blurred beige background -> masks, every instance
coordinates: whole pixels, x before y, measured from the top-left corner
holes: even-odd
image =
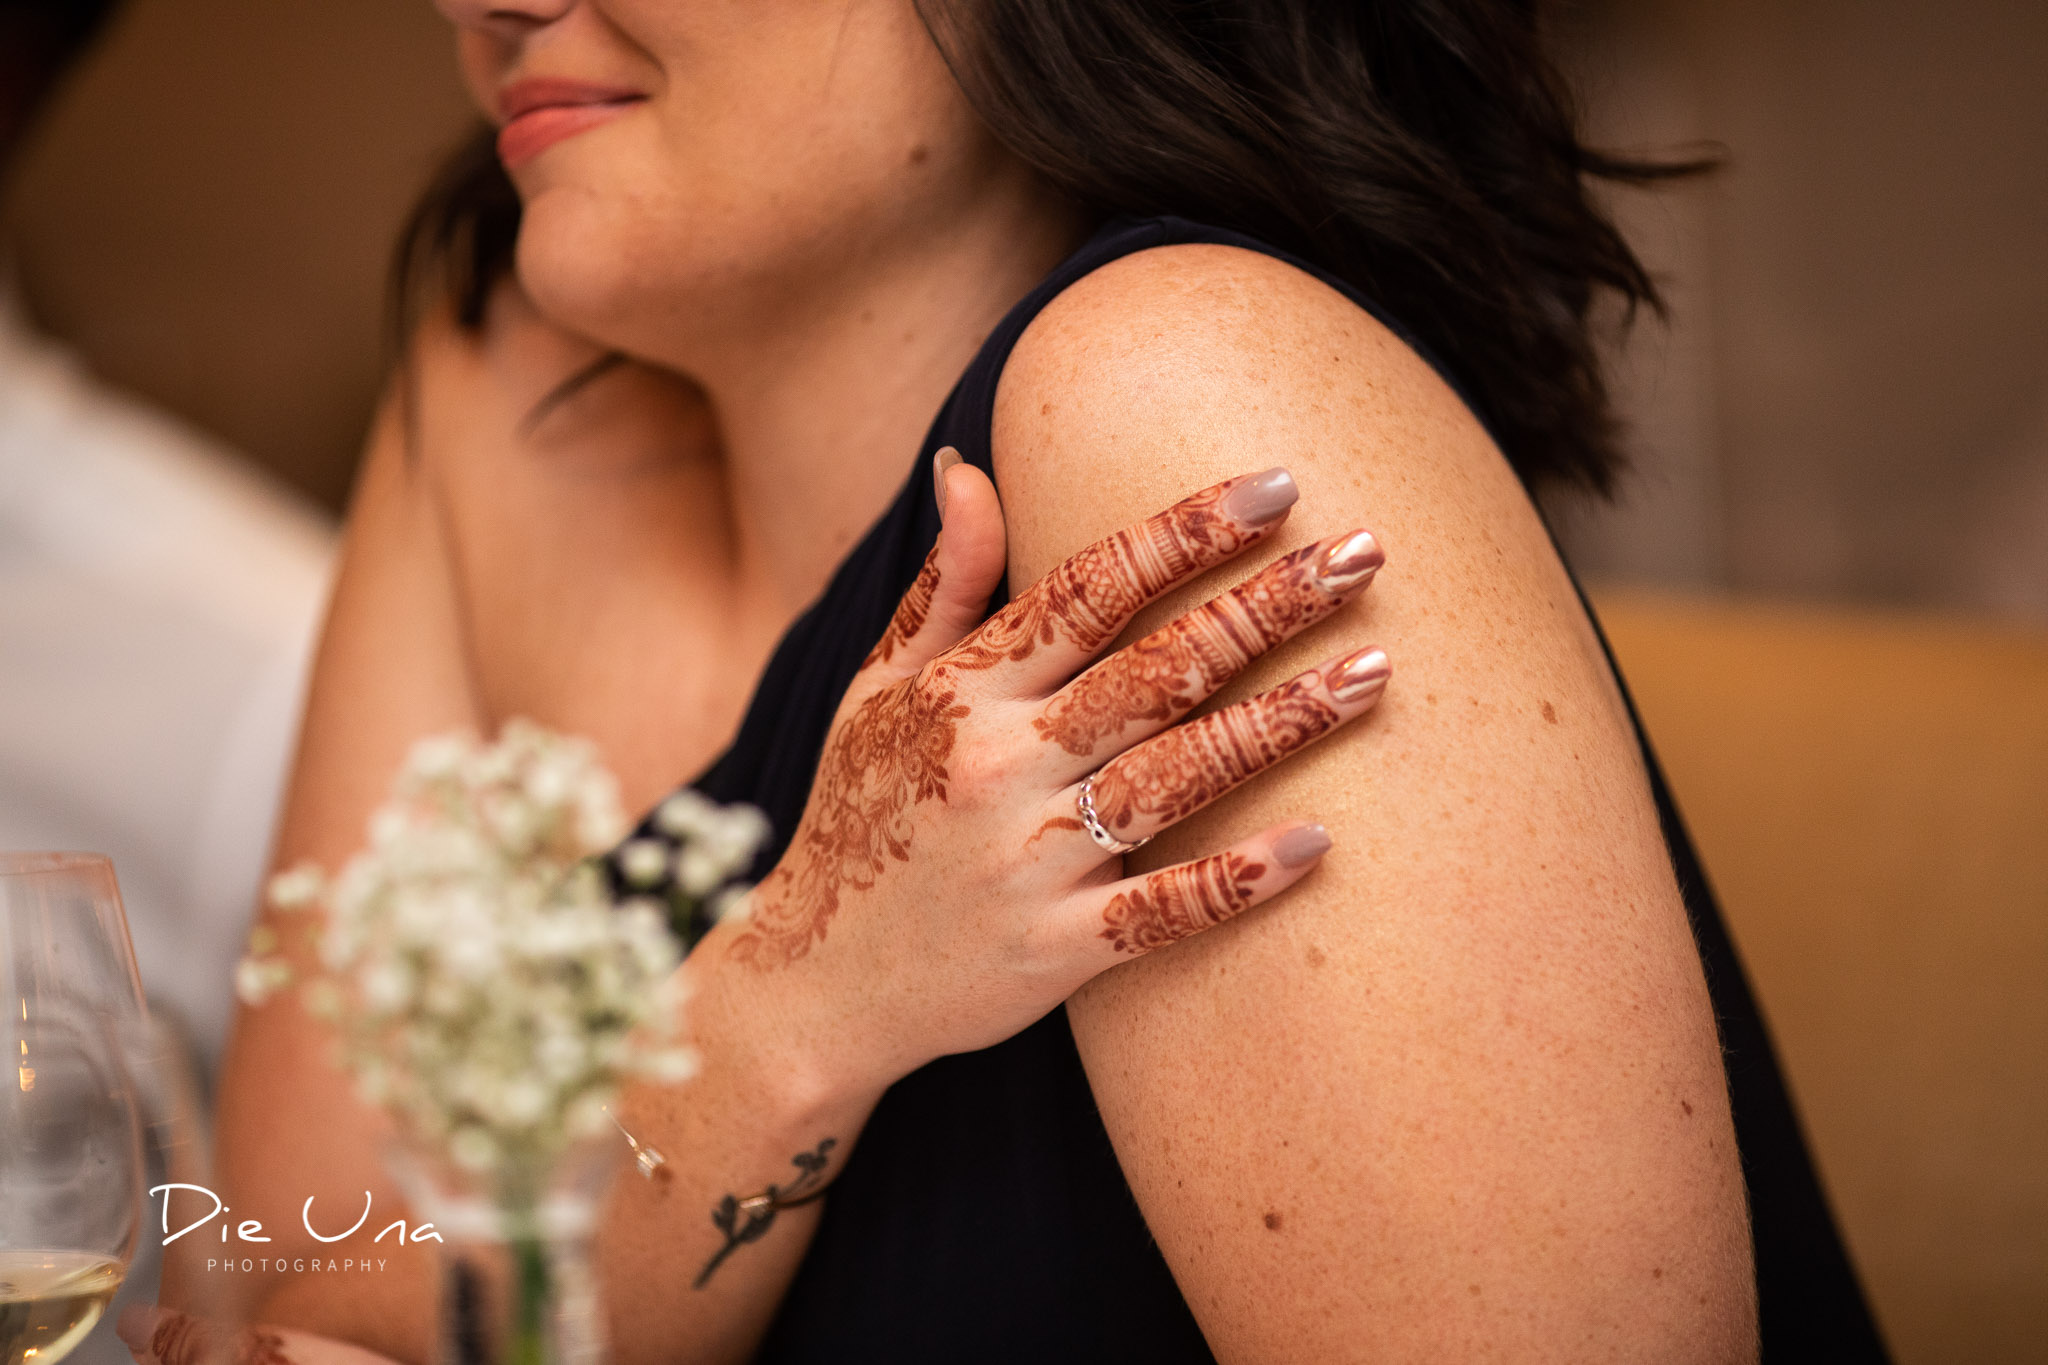
[[[2048,1356],[2048,669],[2048,7],[2035,0],[1599,0],[1565,9],[1558,35],[1600,140],[1640,150],[1711,139],[1730,153],[1721,175],[1675,192],[1618,198],[1624,223],[1671,287],[1673,326],[1641,328],[1616,357],[1639,469],[1613,509],[1563,497],[1551,505],[1577,564],[1589,570],[1770,1014],[1850,1240],[1902,1362],[2024,1362]],[[0,207],[31,308],[101,373],[216,433],[329,508],[340,507],[380,375],[383,270],[393,233],[428,167],[467,124],[443,28],[425,0],[133,0],[54,109]]]
[[[1617,515],[1571,506],[1564,519],[1578,564],[1597,573],[1680,586],[1981,611],[2048,625],[2048,4],[2022,0],[1599,0],[1566,8],[1568,54],[1585,88],[1591,134],[1609,145],[1651,148],[1711,139],[1728,150],[1724,173],[1676,192],[1618,198],[1631,238],[1669,282],[1675,326],[1638,332],[1621,369],[1627,407],[1636,419],[1639,470]]]
[[[427,0],[135,0],[125,6],[43,123],[0,208],[17,257],[23,292],[39,321],[79,349],[98,372],[215,432],[333,509],[344,498],[381,374],[383,273],[397,227],[433,161],[460,136],[470,112],[454,76],[449,31]]]

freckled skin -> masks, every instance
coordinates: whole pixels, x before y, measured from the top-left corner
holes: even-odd
[[[1429,368],[1349,300],[1279,261],[1226,247],[1174,246],[1134,254],[1091,274],[1042,312],[1014,351],[997,404],[994,454],[1013,540],[1012,573],[1027,576],[1159,491],[1154,471],[1212,470],[1248,444],[1284,451],[1315,514],[1282,549],[1355,519],[1369,519],[1391,553],[1367,610],[1328,628],[1341,648],[1371,629],[1404,670],[1369,727],[1348,727],[1163,833],[1129,862],[1166,865],[1279,815],[1314,815],[1337,843],[1280,914],[1253,913],[1095,980],[1069,1003],[1069,1017],[1104,1121],[1147,1222],[1219,1360],[1270,1361],[1376,1359],[1737,1361],[1754,1357],[1754,1305],[1747,1223],[1711,1009],[1625,708],[1530,502],[1484,431]],[[1316,1193],[1316,1213],[1269,1233],[1248,1188]],[[1279,649],[1230,683],[1220,701],[1274,685],[1314,660]],[[1154,608],[1140,630],[1187,609],[1184,598]],[[1105,443],[1118,453],[1115,479],[1096,476]],[[1159,1134],[1184,1137],[1162,1162]]]

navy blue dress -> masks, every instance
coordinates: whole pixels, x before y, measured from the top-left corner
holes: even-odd
[[[858,1361],[1176,1365],[1213,1359],[1144,1223],[1101,1122],[1063,1008],[1002,1045],[933,1062],[889,1089],[828,1196],[816,1237],[756,1359],[776,1365]],[[772,866],[798,824],[836,705],[935,541],[940,525],[928,475],[932,455],[946,444],[991,475],[991,422],[997,385],[1014,343],[1052,297],[1093,269],[1134,251],[1178,242],[1231,244],[1285,259],[1339,289],[1403,337],[1404,329],[1339,279],[1262,243],[1230,232],[1172,218],[1110,221],[1049,275],[995,328],[937,415],[894,503],[841,565],[820,599],[791,627],[767,665],[733,745],[692,785],[715,800],[752,802],[769,816],[777,835],[758,867]],[[1647,740],[1642,752],[1719,1021],[1752,1216],[1765,1361],[1883,1361],[1884,1351],[1833,1223],[1754,998]]]

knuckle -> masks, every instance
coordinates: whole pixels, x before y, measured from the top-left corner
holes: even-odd
[[[978,806],[1001,804],[1015,797],[1024,764],[1009,745],[984,740],[960,746],[949,766],[956,786],[967,800]]]
[[[1071,973],[1071,952],[1067,937],[1060,927],[1061,917],[1047,910],[1024,916],[1017,933],[1009,939],[1007,968],[1011,975],[1044,989],[1054,989],[1061,995]]]

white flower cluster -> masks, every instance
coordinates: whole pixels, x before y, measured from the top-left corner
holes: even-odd
[[[342,1059],[366,1101],[387,1107],[413,1140],[477,1174],[542,1169],[573,1142],[603,1132],[618,1085],[632,1077],[677,1083],[692,1074],[694,1057],[677,1042],[681,1007],[675,972],[681,952],[660,902],[639,896],[617,905],[597,858],[624,832],[615,783],[590,745],[515,720],[492,745],[461,735],[429,739],[416,746],[370,826],[370,843],[335,879],[307,864],[274,878],[270,898],[279,909],[323,908],[326,922],[318,944],[322,972],[305,983],[305,1004],[340,1027]],[[669,830],[698,899],[747,867],[764,830],[757,812],[733,815],[697,797],[695,835]],[[259,929],[237,978],[243,998],[258,1002],[294,978],[271,933]]]
[[[653,835],[628,841],[618,849],[614,860],[622,882],[637,903],[644,896],[650,905],[661,903],[653,898],[678,898],[692,905],[705,904],[711,919],[718,920],[740,909],[746,887],[731,883],[731,879],[750,865],[755,852],[769,836],[769,823],[760,811],[748,805],[723,806],[686,787],[665,800],[652,815]]]

